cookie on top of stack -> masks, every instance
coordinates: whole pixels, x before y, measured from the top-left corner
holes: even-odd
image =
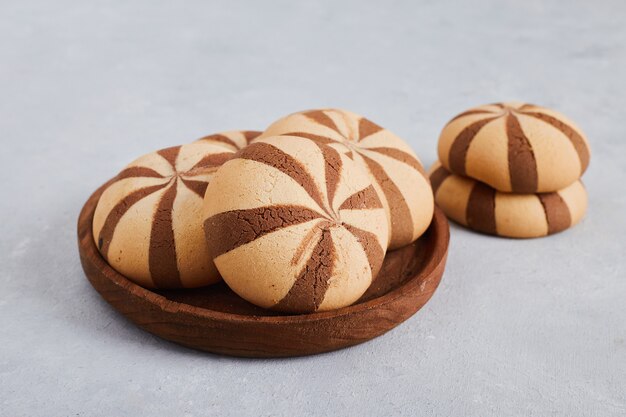
[[[470,109],[454,117],[441,131],[438,148],[439,160],[429,171],[436,202],[451,219],[479,232],[515,238],[529,238],[549,235],[569,228],[582,219],[587,207],[587,195],[580,179],[589,164],[590,154],[588,142],[581,130],[570,120],[556,111],[535,105],[515,102],[484,105]]]
[[[140,285],[151,288],[193,288],[223,281],[239,296],[259,306],[289,313],[304,313],[334,309],[352,304],[364,294],[381,268],[386,251],[410,244],[422,235],[432,220],[434,200],[430,183],[418,158],[403,140],[364,117],[343,110],[325,109],[300,112],[280,119],[264,132],[234,131],[206,136],[190,144],[165,149],[144,156],[132,163],[107,185],[97,205],[93,222],[94,240],[101,253],[113,268]]]

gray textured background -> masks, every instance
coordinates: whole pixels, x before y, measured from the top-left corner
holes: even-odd
[[[479,1],[454,4],[442,1],[412,2],[220,2],[40,2],[0,1],[0,161],[4,174],[1,181],[0,294],[0,416],[201,415],[306,416],[310,415],[559,416],[624,416],[626,412],[626,286],[625,249],[626,113],[626,5],[623,1],[527,2]],[[434,161],[438,132],[448,118],[471,105],[515,98],[557,108],[579,122],[592,143],[592,164],[585,177],[592,205],[584,222],[570,231],[546,239],[518,241],[480,236],[453,226],[448,267],[438,293],[422,311],[391,333],[363,345],[331,354],[286,360],[243,360],[209,355],[181,348],[136,329],[106,305],[84,279],[76,251],[75,220],[87,195],[137,155],[224,129],[261,128],[285,113],[322,106],[339,106],[364,114],[409,140],[427,166]]]

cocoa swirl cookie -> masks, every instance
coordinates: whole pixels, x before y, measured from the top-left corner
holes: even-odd
[[[395,249],[406,245],[417,239],[426,229],[432,220],[434,204],[431,188],[420,161],[407,143],[394,134],[361,116],[344,110],[325,109],[306,111],[292,114],[273,123],[260,137],[283,135],[305,137],[330,146],[351,158],[368,170],[373,180],[373,184],[385,209],[388,213],[390,232],[389,249]]]
[[[553,234],[569,228],[578,223],[584,215],[587,207],[587,192],[579,180],[556,192],[529,194],[520,194],[500,192],[481,182],[465,177],[452,174],[438,162],[430,169],[430,177],[435,196],[435,201],[448,217],[459,223],[482,233],[517,238],[531,238]]]
[[[254,139],[259,136],[262,132],[258,131],[238,130],[236,131],[228,131],[205,136],[197,140],[196,142],[211,143],[218,145],[224,146],[231,150],[236,151],[245,147]]]
[[[176,288],[205,286],[221,279],[208,254],[202,224],[201,212],[205,190],[216,169],[235,153],[227,147],[209,142],[196,142],[191,144],[168,148],[142,156],[123,169],[114,179],[100,197],[93,220],[93,233],[95,241],[102,255],[112,267],[131,280],[145,287],[156,288]]]
[[[588,143],[583,133],[574,123],[558,112],[539,106],[514,102],[485,105],[473,108],[458,115],[449,122],[442,131],[439,139],[438,154],[442,165],[454,174],[471,177],[487,184],[500,191],[522,193],[550,192],[559,190],[575,182],[584,172],[589,164],[590,154]]]
[[[334,309],[352,304],[366,291],[382,265],[388,238],[388,225],[385,211],[366,171],[345,155],[326,145],[304,137],[278,136],[256,140],[221,167],[208,187],[204,204],[204,227],[211,256],[225,281],[239,296],[259,306],[292,313],[300,313]]]

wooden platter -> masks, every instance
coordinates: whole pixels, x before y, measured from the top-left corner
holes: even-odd
[[[155,335],[185,346],[215,353],[247,357],[281,357],[306,355],[330,351],[358,344],[384,334],[414,314],[431,298],[441,279],[446,261],[449,237],[449,225],[442,211],[436,207],[434,219],[426,233],[412,245],[387,253],[383,266],[374,283],[358,302],[351,306],[332,311],[301,315],[283,315],[254,306],[237,296],[223,283],[201,289],[185,290],[149,290],[136,285],[110,267],[99,253],[93,240],[91,224],[97,202],[107,183],[92,195],[85,204],[78,219],[78,243],[81,262],[86,275],[92,285],[104,299],[123,315],[140,327]]]

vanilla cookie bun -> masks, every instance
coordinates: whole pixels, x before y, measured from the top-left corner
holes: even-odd
[[[280,135],[305,137],[330,146],[357,162],[368,170],[373,180],[373,185],[388,215],[390,230],[389,248],[394,249],[404,246],[414,241],[426,230],[432,219],[434,207],[433,197],[429,182],[420,161],[407,143],[394,134],[363,117],[348,111],[332,109],[325,109],[295,113],[276,121],[259,138]]]
[[[210,254],[227,285],[241,297],[258,306],[293,313],[300,313],[334,309],[352,304],[365,292],[381,267],[388,238],[388,224],[385,211],[366,171],[345,155],[328,146],[307,138],[284,136],[256,140],[219,169],[207,190],[203,213],[205,231]]]
[[[529,104],[512,102],[485,105],[470,109],[456,116],[444,127],[439,139],[438,154],[442,165],[452,173],[473,178],[487,184],[500,191],[522,193],[550,192],[560,190],[573,183],[583,174],[589,164],[590,154],[588,143],[582,131],[571,121],[561,114],[549,109]]]
[[[211,143],[224,146],[234,151],[241,149],[248,145],[251,141],[260,135],[261,131],[236,130],[238,131],[228,131],[205,136],[197,140],[196,142]]]
[[[437,162],[429,171],[437,205],[453,220],[472,229],[483,233],[516,238],[532,238],[553,234],[569,228],[578,223],[584,215],[587,207],[587,193],[581,182],[577,181],[557,192],[530,194],[521,194],[500,192],[483,183],[464,177],[452,174]]]
[[[99,251],[112,267],[129,279],[145,287],[156,288],[186,288],[203,286],[218,281],[220,277],[209,256],[203,231],[201,212],[205,190],[216,169],[235,153],[227,147],[210,143],[196,142],[191,144],[169,148],[145,155],[131,163],[116,176],[100,197],[93,220],[93,235]]]

